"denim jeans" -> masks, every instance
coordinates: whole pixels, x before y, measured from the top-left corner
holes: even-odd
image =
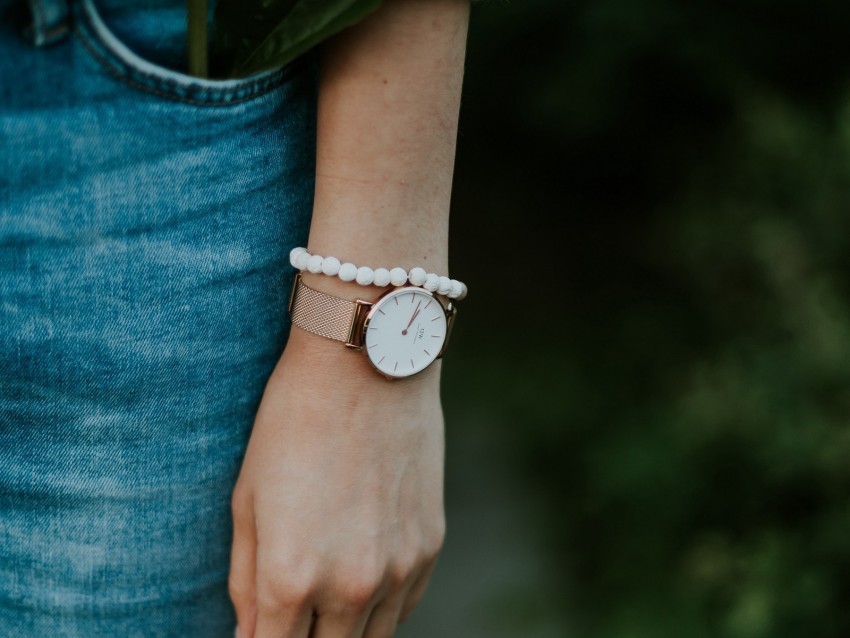
[[[286,343],[290,325],[285,309],[293,273],[287,257],[291,247],[307,243],[315,174],[316,57],[313,51],[279,70],[236,81],[201,81],[180,73],[182,61],[139,55],[97,11],[98,0],[0,0],[0,636],[35,638],[80,637],[231,638],[236,619],[226,591],[232,530],[229,502],[264,386]],[[157,43],[157,34],[184,32],[185,24],[165,23],[140,10],[129,23],[137,40]],[[172,21],[186,19],[180,11],[171,11]]]

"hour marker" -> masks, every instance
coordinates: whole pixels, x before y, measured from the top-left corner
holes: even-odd
[[[411,364],[411,367],[415,367],[415,365],[413,359],[410,360]]]
[[[396,297],[398,296],[394,297],[394,302],[395,300],[396,305],[398,305],[398,297]]]
[[[433,301],[433,299],[431,299],[426,305],[424,309],[427,309]]]
[[[385,358],[385,356],[381,356],[383,357],[379,360],[378,364],[380,364]]]
[[[370,345],[369,344],[368,348],[371,348],[376,346],[379,345],[374,343]]]
[[[441,338],[441,335],[430,335],[434,338]]]
[[[373,325],[368,328],[371,330],[378,329],[376,328],[378,327]]]
[[[380,313],[385,315],[386,314],[383,310],[379,308],[378,310]]]
[[[427,350],[423,349],[424,353],[430,357],[431,356],[429,352]]]
[[[396,371],[397,370],[398,362],[396,362],[394,367],[394,371]]]
[[[411,294],[411,302],[412,304],[415,300],[415,297],[416,295],[412,293]]]

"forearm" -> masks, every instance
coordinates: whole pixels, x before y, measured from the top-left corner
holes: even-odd
[[[336,342],[295,328],[265,390],[233,497],[234,529],[230,589],[241,629],[248,638],[388,637],[421,599],[445,536],[443,493],[444,459],[444,422],[439,395],[439,360],[421,374],[386,384],[365,359]],[[336,36],[323,47],[319,101],[316,194],[308,251],[372,267],[418,266],[447,275],[448,215],[455,149],[469,0],[385,0],[384,5],[363,22]],[[307,285],[348,298],[374,299],[382,290],[305,272]]]
[[[318,116],[317,163],[315,199],[308,251],[371,267],[418,266],[439,274],[448,274],[448,221],[470,0],[386,0],[383,6],[360,23],[322,44]],[[350,298],[375,298],[382,290],[308,273],[304,280],[315,288]]]

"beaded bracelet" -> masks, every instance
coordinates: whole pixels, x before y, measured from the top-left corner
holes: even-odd
[[[408,284],[426,289],[459,301],[467,295],[467,287],[463,282],[433,273],[429,273],[420,267],[415,267],[407,271],[399,266],[391,269],[381,268],[373,269],[367,266],[358,267],[349,262],[341,263],[337,257],[312,255],[303,247],[296,247],[290,251],[290,263],[298,270],[338,277],[345,282],[354,281],[362,286],[374,285],[382,287],[389,285],[400,286]]]

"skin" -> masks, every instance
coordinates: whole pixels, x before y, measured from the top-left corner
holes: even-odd
[[[286,349],[267,383],[232,499],[234,534],[229,588],[237,613],[241,638],[384,638],[392,635],[422,597],[444,540],[444,422],[439,393],[441,361],[412,378],[390,381],[375,372],[362,353],[293,327]],[[308,251],[361,265],[411,268],[417,264],[434,273],[448,274],[448,219],[470,0],[388,0],[369,17],[323,44],[318,119],[317,180]],[[374,300],[383,290],[305,272],[305,284],[339,297]]]

